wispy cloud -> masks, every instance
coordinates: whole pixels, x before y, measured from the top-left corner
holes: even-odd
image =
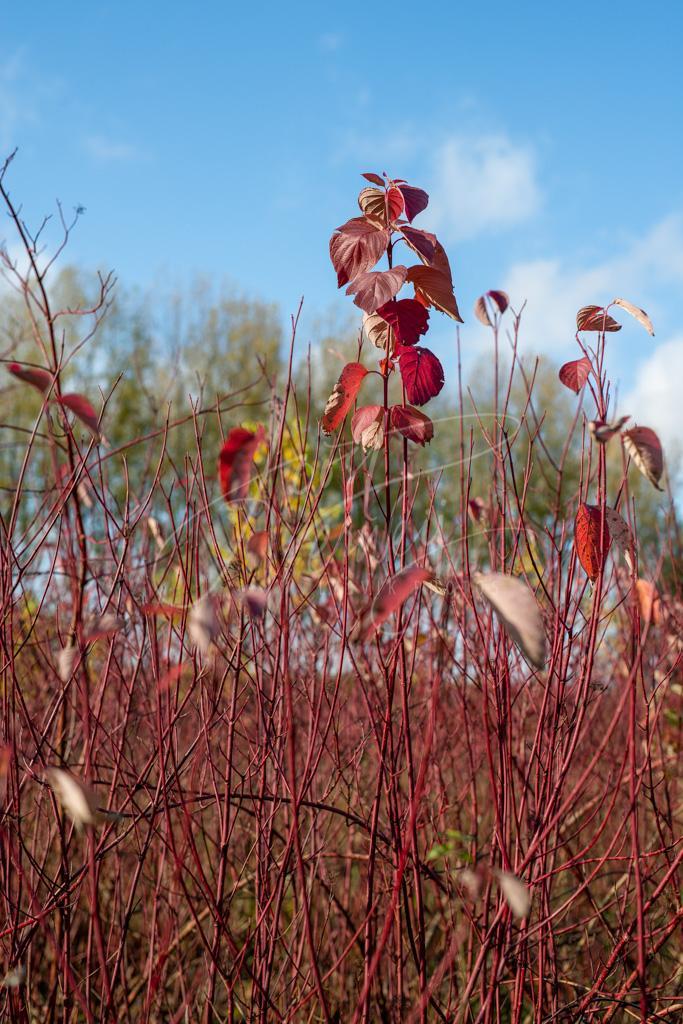
[[[101,134],[89,136],[85,139],[83,145],[86,152],[93,160],[103,163],[126,163],[138,161],[144,156],[137,147],[128,143],[113,139]]]
[[[514,227],[532,218],[540,209],[542,202],[541,190],[538,183],[535,152],[530,147],[515,143],[504,134],[473,137],[453,137],[445,140],[436,149],[430,194],[430,212],[432,222],[445,241],[462,241]]]

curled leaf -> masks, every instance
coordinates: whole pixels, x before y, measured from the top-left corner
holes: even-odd
[[[352,436],[355,443],[361,444],[364,450],[380,450],[384,442],[384,411],[381,405],[370,405],[358,409],[352,418],[351,427]]]
[[[526,918],[530,912],[532,903],[530,891],[527,885],[512,873],[504,871],[497,871],[496,875],[501,892],[513,915],[520,919]]]
[[[406,279],[407,269],[403,266],[398,266],[389,270],[383,271],[371,271],[364,273],[353,279],[346,290],[347,295],[354,294],[354,303],[366,313],[373,313],[381,306],[393,299],[403,285]]]
[[[662,605],[660,597],[654,584],[650,581],[641,578],[636,581],[635,588],[636,599],[639,607],[640,615],[643,624],[648,624],[651,620],[653,625],[657,626],[661,624],[664,618],[662,609]]]
[[[98,421],[98,417],[92,405],[85,396],[75,393],[61,395],[59,400],[61,405],[72,412],[91,432],[96,440],[101,440],[101,436]]]
[[[375,173],[371,172],[363,172],[362,177],[376,185],[383,187],[384,185],[384,179],[379,175]]]
[[[565,386],[577,394],[585,384],[591,372],[591,362],[587,357],[583,357],[566,363],[559,369],[559,379]]]
[[[327,402],[322,421],[322,429],[325,434],[329,434],[341,424],[356,398],[361,384],[368,371],[361,363],[349,363],[344,368]]]
[[[59,768],[51,768],[47,770],[48,780],[60,804],[79,830],[84,826],[96,824],[100,816],[96,806],[95,797],[90,789],[70,772]]]
[[[57,669],[60,680],[65,683],[69,681],[73,672],[73,668],[78,654],[78,648],[74,643],[61,649],[57,658]]]
[[[659,491],[664,490],[658,485],[663,471],[663,452],[658,436],[650,427],[635,427],[622,433],[623,442],[627,453],[633,460],[637,468],[652,484]]]
[[[395,405],[390,410],[390,420],[392,428],[400,433],[407,439],[422,446],[431,441],[434,435],[434,428],[432,420],[425,414],[411,406]]]
[[[618,298],[614,300],[614,304],[624,309],[640,323],[653,338],[654,336],[654,331],[652,323],[649,317],[645,311],[624,299]]]
[[[632,572],[634,568],[633,559],[633,554],[635,550],[635,541],[631,529],[620,513],[608,506],[605,509],[605,516],[610,536],[619,549]]]
[[[575,547],[580,563],[591,581],[596,580],[604,567],[611,542],[611,538],[606,515],[603,520],[602,511],[599,507],[581,503],[578,508],[575,519],[575,533],[574,537]]]
[[[616,322],[612,317],[607,314],[603,308],[595,305],[591,305],[581,308],[577,314],[577,331],[590,332],[615,332],[621,330],[621,325]]]
[[[437,357],[429,350],[420,346],[403,346],[397,349],[397,353],[399,360],[399,367],[408,400],[411,404],[422,405],[438,394],[442,390],[445,381],[443,368]]]
[[[391,187],[387,190],[376,188],[366,187],[361,192],[358,198],[358,204],[364,216],[369,222],[377,227],[385,229],[399,217],[403,211],[404,201],[402,193],[396,187]]]
[[[219,454],[219,476],[221,489],[225,502],[243,501],[248,498],[254,456],[259,445],[265,438],[265,430],[261,424],[255,432],[242,427],[232,428],[228,434]]]
[[[493,323],[490,318],[487,306],[487,300],[497,308],[499,314],[503,314],[508,307],[509,303],[509,297],[506,292],[499,290],[490,290],[478,298],[474,307],[474,313],[478,320],[485,326],[492,327]]]
[[[342,286],[358,276],[374,267],[385,251],[389,241],[389,232],[385,229],[379,229],[363,217],[352,219],[337,229],[330,240],[329,248],[331,260],[337,274],[338,288]]]
[[[610,424],[604,421],[600,420],[589,421],[588,426],[589,431],[598,443],[605,444],[620,431],[623,426],[631,417],[627,415],[622,417]]]
[[[366,639],[380,627],[392,613],[398,610],[418,587],[433,575],[421,566],[411,565],[390,577],[385,581],[368,610],[361,616],[359,629],[360,639]]]
[[[473,577],[474,582],[496,613],[506,631],[530,663],[538,669],[542,668],[546,659],[546,637],[539,605],[531,590],[522,578],[495,572],[483,574],[475,573]]]
[[[366,313],[363,315],[362,328],[368,340],[379,349],[386,353],[390,340],[390,327],[388,322],[378,312]]]
[[[11,362],[8,367],[9,372],[18,379],[30,384],[42,393],[47,393],[53,381],[53,374],[48,370],[38,367],[27,366],[15,362]]]

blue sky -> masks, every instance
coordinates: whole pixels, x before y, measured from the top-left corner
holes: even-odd
[[[482,351],[482,337],[470,314],[474,298],[489,287],[507,287],[516,306],[527,300],[525,346],[560,358],[573,355],[573,316],[580,305],[624,296],[649,310],[658,336],[653,341],[633,323],[612,341],[614,370],[632,415],[674,437],[683,427],[676,381],[683,377],[683,330],[677,325],[683,280],[683,201],[680,39],[683,11],[675,4],[501,4],[314,4],[46,3],[5,11],[0,42],[0,152],[20,146],[9,183],[28,217],[37,218],[60,198],[67,209],[80,203],[88,209],[70,248],[70,258],[92,268],[114,268],[124,283],[147,285],[161,278],[180,283],[198,272],[228,278],[249,295],[277,301],[286,316],[305,295],[304,336],[317,315],[354,308],[338,292],[326,250],[331,229],[354,214],[361,170],[389,171],[431,191],[432,204],[419,221],[439,234],[452,259],[458,301],[467,321],[461,337],[467,356]],[[454,329],[434,313],[433,343],[449,369],[454,353]]]

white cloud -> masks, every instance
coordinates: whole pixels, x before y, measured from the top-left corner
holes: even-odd
[[[462,241],[484,234],[491,234],[517,225],[534,216],[541,206],[542,196],[537,180],[535,155],[531,148],[515,144],[506,135],[487,135],[476,138],[450,138],[437,147],[430,193],[430,219],[445,240]]]
[[[113,140],[103,135],[92,135],[84,140],[84,147],[89,156],[95,160],[103,163],[136,161],[142,155],[135,147],[127,143]]]
[[[681,388],[683,380],[683,334],[679,334],[660,345],[638,368],[636,384],[624,399],[623,410],[631,413],[634,422],[652,427],[657,432],[666,448],[680,450],[683,433],[683,402],[681,396]]]
[[[574,336],[576,311],[588,304],[604,305],[620,295],[647,309],[657,326],[656,315],[663,286],[683,283],[683,217],[674,214],[658,224],[640,239],[632,240],[615,255],[584,267],[573,265],[556,258],[543,258],[513,265],[507,273],[501,286],[510,294],[512,304],[517,310],[526,301],[522,322],[521,340],[523,344],[538,351],[561,350],[571,344]]]

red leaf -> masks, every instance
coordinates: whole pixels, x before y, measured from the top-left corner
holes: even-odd
[[[346,290],[346,294],[354,294],[354,303],[361,308],[364,312],[371,313],[394,297],[405,282],[407,270],[404,266],[399,266],[387,271],[373,271],[361,274],[352,281]]]
[[[559,376],[561,383],[577,394],[585,384],[589,376],[591,369],[591,365],[590,361],[586,356],[579,359],[565,363],[560,369]]]
[[[49,389],[53,380],[53,374],[42,368],[26,366],[13,362],[8,367],[10,373],[17,378],[32,385],[42,393],[46,393]]]
[[[322,429],[325,434],[329,434],[341,424],[356,397],[363,379],[368,371],[361,363],[349,363],[344,368],[327,402],[322,421]]]
[[[405,206],[405,213],[408,220],[412,222],[417,215],[427,207],[429,200],[428,194],[423,190],[401,183],[397,187],[402,194]]]
[[[390,187],[389,190],[367,187],[360,192],[358,199],[359,206],[367,221],[381,229],[385,229],[397,219],[403,211],[404,202],[402,193],[395,187]]]
[[[436,356],[426,348],[418,346],[406,347],[402,346],[396,351],[399,358],[399,366],[407,397],[411,404],[422,405],[438,394],[444,386],[444,373],[442,365]]]
[[[602,511],[599,507],[581,503],[578,508],[575,520],[575,534],[574,539],[576,551],[581,564],[592,582],[596,579],[604,567],[611,542],[606,516],[603,523]]]
[[[588,429],[597,442],[601,444],[606,444],[614,435],[618,433],[625,424],[631,417],[627,415],[620,418],[612,423],[608,423],[602,420],[588,421]]]
[[[435,235],[429,232],[411,227],[407,225],[401,225],[401,232],[406,240],[419,257],[429,264],[435,256],[437,240]]]
[[[591,305],[581,308],[577,314],[577,331],[592,332],[615,332],[621,330],[621,326],[599,306]]]
[[[387,197],[389,212],[390,223],[394,223],[404,210],[404,199],[402,193],[398,188],[390,187],[387,193]]]
[[[253,533],[249,539],[246,546],[248,552],[254,556],[259,561],[263,561],[266,556],[268,544],[268,532],[264,530]]]
[[[410,406],[395,405],[391,409],[391,424],[393,428],[401,433],[405,438],[423,446],[432,440],[434,433],[434,427],[430,418],[420,411]]]
[[[338,287],[342,286],[374,266],[386,250],[389,240],[389,232],[385,229],[379,229],[368,222],[365,217],[357,217],[350,220],[336,230],[330,241],[330,258],[337,273]]]
[[[413,299],[404,299],[400,300],[393,300],[379,307],[376,312],[393,328],[397,344],[410,345],[416,344],[420,336],[427,332],[429,316],[427,309],[420,303]]]
[[[98,441],[101,437],[98,424],[98,417],[93,407],[85,396],[77,393],[63,394],[59,400],[61,404],[72,412],[92,433]]]
[[[657,490],[662,490],[659,483],[663,470],[663,452],[658,436],[651,428],[643,427],[635,427],[622,433],[623,442],[628,455],[632,458],[640,472],[650,481]]]
[[[255,433],[239,426],[231,429],[221,449],[219,457],[219,474],[221,490],[226,502],[247,500],[252,466],[256,450],[265,437],[265,429],[260,425]]]
[[[442,271],[426,266],[413,266],[407,272],[406,279],[414,285],[416,298],[426,304],[433,306],[458,322],[462,323],[453,289],[452,281]]]
[[[486,303],[487,299],[497,307],[499,314],[503,314],[509,305],[509,296],[503,290],[490,290],[478,298],[475,304],[474,309],[475,316],[485,326],[492,327],[493,325],[489,315]]]
[[[385,184],[384,179],[379,175],[372,172],[363,172],[362,177],[374,184],[383,187]]]
[[[394,611],[398,610],[418,587],[427,580],[431,578],[431,574],[425,569],[416,565],[411,565],[387,579],[376,596],[370,607],[361,617],[361,638],[366,639],[376,631]]]
[[[361,445],[366,450],[380,450],[384,442],[384,411],[381,405],[370,405],[358,409],[352,418],[351,429],[354,442]]]

